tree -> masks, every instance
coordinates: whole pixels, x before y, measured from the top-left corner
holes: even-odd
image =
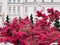
[[[18,20],[19,20],[20,23],[21,17],[20,15]]]
[[[31,13],[30,19],[32,23],[33,24],[34,24],[33,19],[33,17]]]
[[[9,16],[7,14],[6,21],[8,24],[9,22]]]
[[[59,29],[60,25],[59,19],[56,19],[54,24],[58,31],[60,31]]]

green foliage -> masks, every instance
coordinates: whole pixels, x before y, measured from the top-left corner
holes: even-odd
[[[33,24],[34,24],[33,19],[33,17],[31,13],[30,19],[32,23]]]
[[[54,24],[55,26],[58,30],[59,31],[60,24],[59,19],[56,19]]]
[[[7,14],[6,21],[8,24],[9,22],[9,16]]]
[[[19,20],[20,23],[21,17],[20,15],[18,20]]]

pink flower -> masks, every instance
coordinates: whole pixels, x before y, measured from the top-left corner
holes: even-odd
[[[35,16],[41,17],[42,15],[42,11],[37,11],[37,15]]]
[[[53,8],[49,8],[47,9],[48,13],[54,13],[54,9]]]
[[[56,30],[58,29],[54,26],[55,27],[52,27],[50,26],[55,19],[59,19],[60,13],[59,11],[52,9],[54,8],[51,8],[47,9],[48,12],[49,13],[47,17],[47,15],[42,13],[42,11],[37,11],[37,15],[38,17],[42,17],[42,19],[41,20],[37,19],[35,23],[33,25],[30,19],[29,19],[27,15],[27,17],[22,19],[22,17],[19,22],[17,18],[17,17],[12,20],[12,21],[8,23],[4,23],[6,24],[1,28],[0,26],[0,42],[9,42],[14,44],[15,45],[51,45],[49,44],[56,41],[60,43],[60,32]],[[49,22],[47,21],[49,18]],[[1,38],[2,37],[4,38]]]

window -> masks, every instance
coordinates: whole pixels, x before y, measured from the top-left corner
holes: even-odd
[[[11,0],[9,0],[9,3],[11,3]]]
[[[25,14],[28,14],[28,7],[25,7]]]
[[[44,0],[41,1],[44,2]]]
[[[15,0],[13,0],[13,3],[15,3]]]
[[[2,11],[2,7],[0,5],[0,14]]]
[[[53,0],[50,1],[53,2]]]
[[[15,13],[15,7],[13,7],[13,13]]]
[[[36,14],[36,7],[34,7],[34,14]]]
[[[20,7],[18,7],[17,10],[18,13],[20,13]]]
[[[36,2],[36,0],[33,1]]]
[[[27,0],[24,1],[27,2]]]
[[[11,13],[11,7],[10,6],[8,10],[10,11],[7,12]]]
[[[20,3],[20,0],[18,0],[18,3]]]

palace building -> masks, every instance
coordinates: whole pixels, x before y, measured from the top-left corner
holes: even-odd
[[[47,11],[47,8],[53,8],[59,10],[60,10],[60,0],[0,0],[0,26],[3,26],[3,23],[6,19],[6,17],[8,14],[11,21],[14,17],[18,17],[21,16],[23,18],[27,16],[31,17],[30,16],[32,13],[33,17],[33,18],[35,22],[36,15],[36,11],[39,10],[43,10],[44,13],[47,13],[46,9]]]

